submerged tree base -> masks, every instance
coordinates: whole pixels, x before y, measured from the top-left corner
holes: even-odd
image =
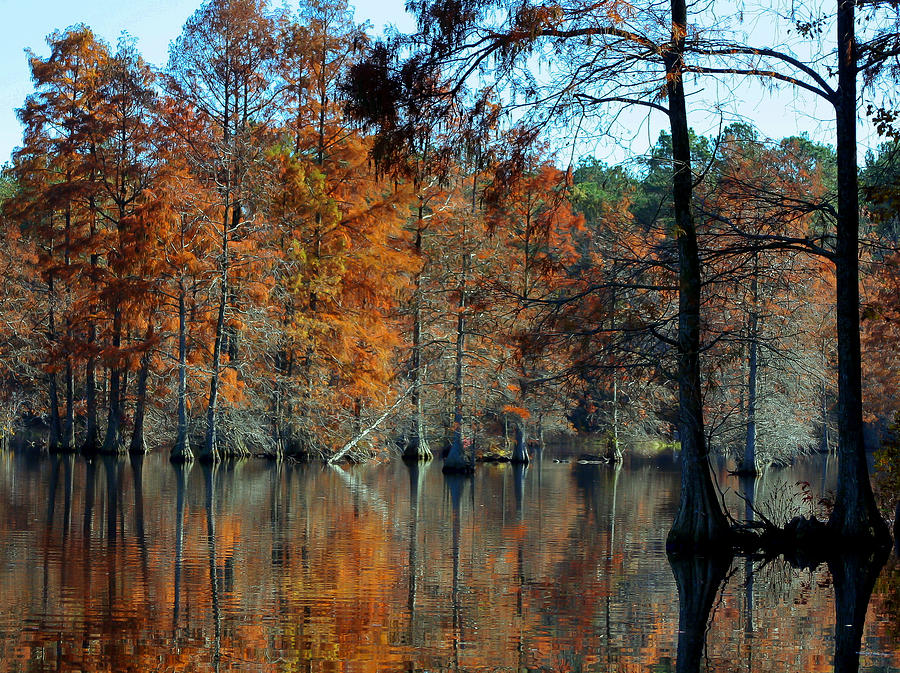
[[[470,475],[474,473],[474,463],[467,459],[462,451],[459,447],[451,447],[450,451],[443,461],[442,472],[445,474],[453,474]]]
[[[851,537],[843,536],[827,522],[821,521],[814,516],[810,517],[796,516],[782,528],[768,520],[736,522],[731,527],[732,546],[739,553],[771,557],[783,555],[794,565],[804,567],[813,567],[826,560],[844,554],[848,549],[878,552],[891,549],[890,535],[855,536]]]
[[[433,459],[433,455],[426,439],[421,436],[411,436],[404,439],[402,458],[404,462],[426,462]]]
[[[442,467],[442,472],[445,474],[468,475],[473,475],[475,470],[473,465],[467,462],[461,463],[449,463],[445,461],[444,465]]]

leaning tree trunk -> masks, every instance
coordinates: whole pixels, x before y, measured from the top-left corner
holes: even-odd
[[[669,104],[673,159],[673,195],[679,264],[679,316],[677,342],[679,399],[679,425],[681,444],[681,492],[678,512],[667,538],[667,547],[672,550],[709,547],[723,544],[729,536],[729,526],[716,497],[708,463],[708,451],[704,431],[699,358],[700,338],[701,272],[696,232],[691,209],[693,182],[685,97],[682,78],[684,45],[687,23],[686,0],[672,0],[672,41],[664,56]]]
[[[838,0],[837,24],[838,54],[838,89],[835,104],[836,112],[838,205],[835,258],[838,358],[839,462],[835,506],[828,522],[829,527],[840,537],[877,544],[889,543],[888,529],[876,506],[868,471],[863,434],[859,300],[858,238],[859,218],[856,127],[857,115],[857,53],[855,37],[855,3],[848,0]]]

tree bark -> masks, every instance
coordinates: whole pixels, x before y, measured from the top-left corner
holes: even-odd
[[[203,448],[197,457],[201,462],[214,463],[221,459],[217,434],[217,417],[218,395],[222,350],[225,328],[225,314],[228,300],[229,266],[228,249],[229,237],[228,232],[229,228],[227,210],[223,220],[222,245],[222,259],[220,273],[220,293],[213,353],[212,372],[210,382],[210,393],[207,411],[207,430]],[[232,209],[232,225],[236,226],[240,219],[240,206],[234,205]]]
[[[88,336],[88,346],[89,352],[86,369],[86,384],[85,388],[86,410],[86,433],[81,449],[82,453],[89,454],[96,453],[99,447],[99,432],[96,393],[96,358],[94,349],[96,341],[96,324],[91,320]],[[90,233],[92,243],[96,236],[96,208],[93,195],[89,199],[91,215]],[[99,259],[97,254],[92,254],[90,258],[91,276],[91,283],[97,283],[96,271]],[[90,151],[94,152],[94,143]]]
[[[121,430],[122,413],[121,374],[120,364],[117,359],[110,368],[110,383],[108,401],[107,428],[102,450],[106,454],[118,454],[124,451],[124,443]],[[112,345],[117,357],[121,344],[122,318],[121,310],[117,305],[113,312],[113,330]]]
[[[62,429],[59,411],[58,388],[56,373],[50,370],[47,374],[50,409],[48,449],[51,452],[61,451],[61,443]],[[56,341],[54,299],[54,282],[52,271],[48,276],[48,293],[50,306],[48,317],[48,330],[47,335],[48,341],[53,345]]]
[[[716,497],[710,474],[704,429],[699,358],[700,337],[701,269],[691,202],[693,186],[689,134],[682,75],[683,69],[684,37],[687,29],[686,0],[672,0],[672,38],[664,57],[666,71],[673,158],[673,195],[679,266],[679,316],[677,340],[679,400],[679,425],[681,444],[681,492],[678,511],[667,539],[667,546],[671,551],[727,545],[729,526]]]
[[[147,452],[146,444],[144,434],[144,424],[146,404],[147,383],[150,365],[150,353],[148,349],[143,355],[141,359],[141,366],[138,375],[136,400],[134,418],[134,426],[130,445],[129,452],[133,454],[142,454]]]
[[[749,319],[748,331],[749,347],[748,378],[747,409],[746,439],[743,458],[737,472],[745,474],[757,474],[756,445],[756,417],[757,395],[758,365],[758,315],[757,311],[758,281],[755,269],[751,282],[752,303]]]
[[[66,344],[65,369],[66,419],[60,442],[61,449],[67,452],[76,450],[74,404],[74,376],[71,355],[69,351],[73,338],[71,319],[67,316],[65,321],[66,327],[66,337],[69,344]],[[71,241],[71,209],[67,205],[65,215],[65,233],[64,260],[65,268],[69,268],[71,261],[70,255]],[[71,289],[67,282],[66,289],[66,300],[67,311],[71,306]],[[71,180],[71,175],[67,173],[67,180]]]
[[[87,454],[96,453],[99,447],[99,431],[97,417],[96,386],[96,358],[93,351],[96,340],[96,326],[92,323],[89,328],[88,346],[90,350],[86,368],[86,383],[85,388],[86,410],[86,432],[81,448],[81,452]]]
[[[517,419],[514,424],[514,429],[515,443],[513,453],[511,459],[511,463],[522,464],[527,464],[529,461],[527,450],[526,433],[525,433],[522,421]]]
[[[416,275],[415,281],[412,366],[414,388],[412,394],[414,421],[413,435],[406,444],[403,455],[403,460],[426,461],[431,460],[433,455],[428,444],[424,420],[424,405],[422,393],[425,375],[422,353],[423,348],[422,339],[422,303],[423,281],[421,272]],[[417,255],[421,258],[423,242],[423,221],[424,207],[420,199],[418,210],[418,223],[416,232],[415,247]]]
[[[454,390],[454,418],[450,449],[444,461],[442,472],[465,472],[473,470],[471,464],[465,454],[463,426],[463,387],[466,293],[468,262],[468,255],[465,251],[462,256],[457,315]]]
[[[863,434],[859,300],[858,238],[859,218],[856,124],[857,106],[857,53],[855,35],[855,2],[851,0],[837,0],[838,87],[835,105],[836,111],[838,206],[835,258],[838,358],[839,462],[835,506],[827,524],[840,537],[875,544],[889,544],[888,529],[876,506],[868,471]]]
[[[186,379],[187,357],[187,318],[185,302],[185,289],[181,286],[179,294],[178,360],[177,409],[177,429],[175,442],[170,453],[170,461],[177,463],[189,462],[193,460],[193,453],[190,446],[186,406],[187,402]]]
[[[67,452],[76,450],[74,399],[75,394],[74,389],[74,374],[71,355],[66,354],[65,379],[66,409],[66,415],[65,424],[61,441],[61,447]],[[71,329],[67,329],[68,335],[71,343]]]

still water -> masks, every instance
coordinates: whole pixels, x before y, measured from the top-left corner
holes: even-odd
[[[836,624],[834,576],[844,583],[863,572],[856,569],[795,569],[781,560],[764,565],[738,558],[725,568],[679,567],[684,599],[680,634],[678,585],[663,546],[676,503],[678,468],[636,464],[620,468],[543,460],[523,469],[507,465],[483,465],[472,479],[443,477],[439,464],[410,468],[398,461],[344,468],[251,461],[214,468],[175,468],[157,454],[138,459],[55,457],[0,453],[0,671],[675,671],[680,636],[687,667],[707,671],[832,671],[844,624]],[[864,614],[859,666],[862,671],[900,671],[900,566],[893,556],[880,572]],[[766,475],[756,483],[757,502],[773,501],[773,516],[804,480],[816,494],[832,487],[834,467],[819,459]],[[741,514],[742,502],[728,494],[732,510]],[[720,473],[723,491],[739,487]]]

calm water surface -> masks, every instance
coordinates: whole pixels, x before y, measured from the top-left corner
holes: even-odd
[[[858,566],[796,570],[781,560],[764,566],[738,558],[728,567],[669,566],[663,544],[676,504],[678,468],[635,465],[614,471],[603,466],[543,461],[526,468],[484,465],[472,479],[445,479],[438,464],[412,469],[397,461],[342,469],[249,461],[212,470],[199,466],[175,469],[162,456],[87,461],[77,456],[45,457],[0,453],[0,671],[664,671],[675,670],[680,635],[685,666],[706,671],[847,671],[846,652],[834,658],[854,626],[836,622],[835,582],[854,597],[865,594],[866,572]],[[865,611],[859,667],[864,671],[900,671],[900,566],[893,556],[881,570]],[[774,516],[801,479],[817,494],[833,487],[834,467],[817,460],[768,474],[754,485],[758,502],[770,501]],[[728,493],[733,512],[743,514],[744,504]],[[677,575],[683,593],[681,634]],[[723,490],[739,487],[722,474]]]

